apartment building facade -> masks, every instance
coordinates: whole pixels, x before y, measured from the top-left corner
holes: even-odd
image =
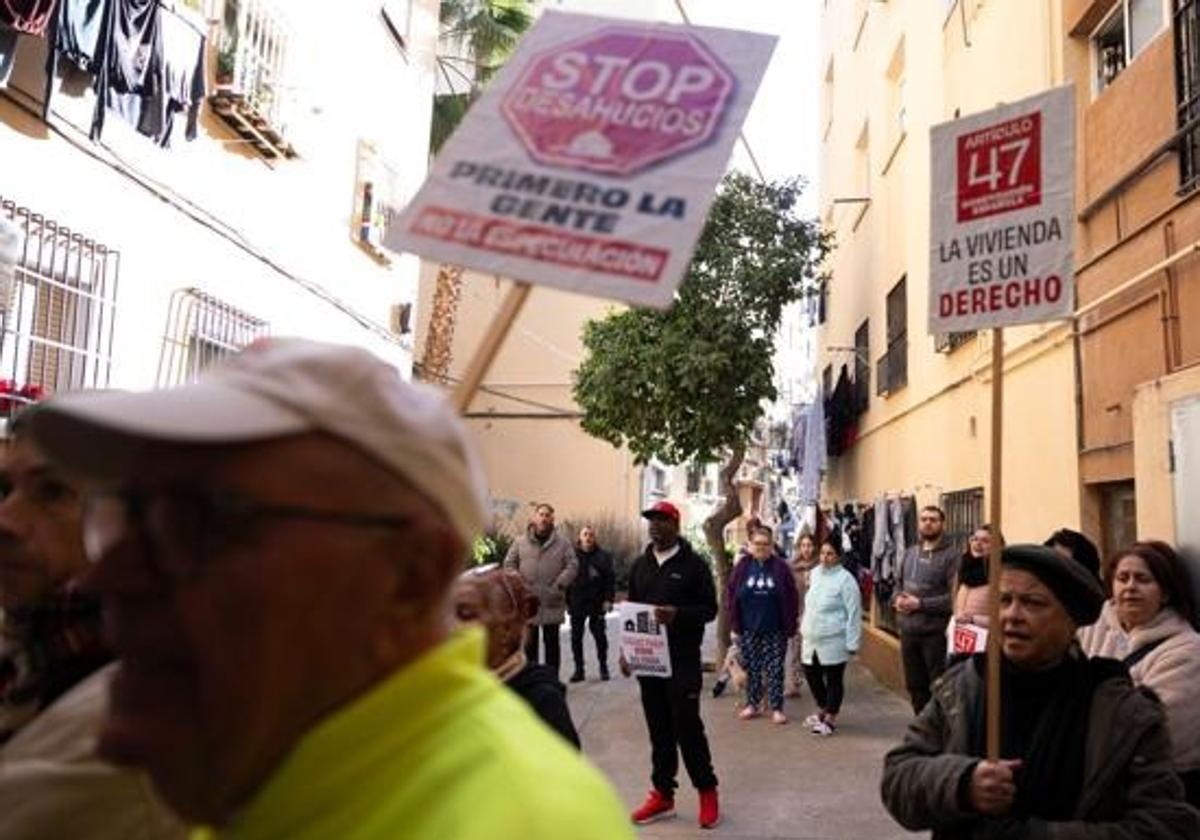
[[[1200,544],[1196,513],[1200,502],[1200,265],[1200,113],[1200,6],[1191,0],[1068,0],[1063,7],[1063,48],[1067,73],[1076,86],[1079,151],[1077,166],[1078,228],[1077,239],[1080,472],[1085,526],[1102,536],[1102,548],[1108,553],[1137,537]]]
[[[0,378],[15,395],[90,387],[139,388],[179,384],[216,359],[264,335],[298,335],[367,347],[411,374],[411,312],[417,293],[419,261],[381,251],[382,228],[419,185],[426,171],[438,10],[437,0],[350,1],[333,13],[320,5],[259,0],[183,0],[159,3],[143,44],[163,74],[135,89],[133,81],[100,80],[99,68],[128,59],[118,42],[66,47],[55,31],[86,32],[89,9],[118,15],[124,4],[58,0],[51,26],[17,35],[15,60],[0,91],[0,213],[19,234],[17,271],[0,296]]]
[[[840,388],[838,424],[822,489],[824,504],[871,504],[881,498],[909,497],[916,505],[939,504],[950,513],[950,531],[957,540],[986,517],[990,434],[990,333],[941,335],[928,334],[930,187],[929,127],[1042,91],[1062,83],[1061,6],[1058,0],[945,0],[936,3],[919,0],[825,2],[823,26],[820,200],[824,222],[837,238],[817,332],[817,370],[824,398]],[[1059,526],[1077,527],[1080,520],[1073,354],[1070,324],[1058,323],[1005,330],[1005,368],[1003,529],[1009,541],[1039,541]],[[865,658],[888,682],[899,684],[898,653],[886,604],[875,603]]]

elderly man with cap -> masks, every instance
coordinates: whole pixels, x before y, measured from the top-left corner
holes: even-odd
[[[1019,545],[1003,550],[1000,605],[1002,644],[1001,713],[1001,761],[985,761],[985,656],[979,655],[954,666],[935,686],[933,699],[911,725],[903,743],[886,755],[882,785],[883,801],[896,820],[910,830],[933,830],[933,838],[1052,838],[1098,840],[1123,838],[1190,839],[1200,836],[1200,815],[1185,803],[1182,784],[1174,774],[1165,714],[1156,699],[1134,687],[1125,668],[1114,660],[1085,658],[1074,643],[1076,627],[1095,622],[1105,597],[1093,575],[1081,565],[1044,546]]]
[[[364,838],[629,837],[614,794],[600,776],[484,670],[481,630],[451,631],[450,591],[472,538],[484,521],[484,480],[463,428],[440,397],[403,382],[394,369],[364,351],[294,339],[261,341],[182,389],[145,393],[82,393],[53,398],[31,417],[33,435],[45,452],[89,489],[82,525],[92,568],[87,584],[103,601],[108,629],[121,659],[100,738],[100,754],[116,764],[144,767],[167,802],[183,817],[233,838]]]
[[[674,798],[679,752],[699,797],[699,825],[710,829],[719,822],[717,783],[699,706],[702,680],[700,651],[705,625],[716,617],[717,606],[714,582],[709,567],[680,535],[680,513],[674,505],[662,500],[641,514],[647,520],[651,543],[631,566],[628,593],[629,601],[654,605],[657,620],[666,627],[672,674],[669,678],[639,676],[638,683],[652,750],[652,787],[644,803],[631,814],[635,823],[643,824],[674,816]],[[630,668],[623,658],[619,661],[622,672],[628,677]]]

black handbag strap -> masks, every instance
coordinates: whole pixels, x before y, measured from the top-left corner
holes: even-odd
[[[1168,640],[1169,637],[1164,637],[1142,646],[1124,658],[1122,662],[1127,669],[1131,669],[1157,648]]]

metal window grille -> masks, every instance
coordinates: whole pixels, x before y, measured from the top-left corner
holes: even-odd
[[[1180,194],[1190,192],[1200,185],[1200,3],[1195,0],[1175,0],[1174,13],[1174,35],[1177,107],[1177,124],[1181,134],[1179,142]]]
[[[40,395],[57,391],[107,387],[111,375],[114,321],[120,259],[117,251],[0,195],[0,214],[16,226],[21,240],[14,278],[0,287],[0,375],[7,380],[3,387],[12,397],[3,404],[9,408]]]
[[[160,387],[170,387],[192,381],[207,367],[269,333],[269,324],[195,288],[186,288],[173,293],[159,362],[158,383]]]
[[[965,550],[968,538],[979,525],[983,523],[983,511],[984,491],[981,486],[947,493],[941,495],[940,506],[946,513],[944,539],[954,545],[960,550]]]

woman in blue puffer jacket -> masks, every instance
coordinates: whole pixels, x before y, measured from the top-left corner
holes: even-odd
[[[819,710],[804,721],[814,735],[829,736],[833,734],[844,695],[844,674],[846,663],[858,652],[862,630],[861,594],[857,581],[841,564],[841,548],[828,540],[820,546],[819,564],[811,570],[801,630],[803,640],[802,659],[806,679]]]

